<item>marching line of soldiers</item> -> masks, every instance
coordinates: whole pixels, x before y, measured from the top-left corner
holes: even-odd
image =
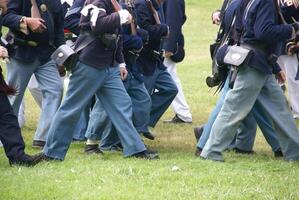
[[[176,115],[166,123],[192,123],[192,115],[184,96],[181,84],[176,72],[176,64],[182,61],[185,56],[182,27],[186,20],[184,0],[62,0],[1,0],[1,22],[10,29],[6,37],[8,52],[1,46],[0,57],[11,59],[7,66],[7,86],[2,76],[0,89],[1,99],[0,137],[10,163],[31,166],[43,161],[64,160],[72,140],[86,140],[85,152],[101,154],[105,151],[122,151],[124,156],[145,159],[159,159],[158,152],[145,146],[142,137],[152,140],[156,138],[149,128],[155,126],[171,104]],[[255,0],[229,0],[224,2],[226,8],[213,16],[215,23],[223,22],[223,28],[229,41],[225,41],[217,52],[217,63],[225,65],[221,57],[227,54],[228,46],[235,45],[249,48],[253,53],[248,62],[238,67],[226,64],[230,73],[224,78],[222,92],[220,99],[206,124],[194,130],[198,141],[195,155],[204,159],[223,161],[222,151],[231,147],[240,153],[251,153],[258,124],[277,158],[283,156],[287,160],[299,160],[299,134],[293,117],[278,83],[272,74],[281,82],[285,82],[285,76],[275,60],[269,59],[284,42],[294,58],[299,32],[298,22],[290,21],[299,16],[297,1]],[[25,154],[25,147],[16,115],[22,116],[22,100],[29,81],[31,93],[41,108],[41,114],[32,147],[43,148],[42,153],[32,156]],[[74,54],[68,63],[58,64],[57,60],[65,57],[64,52],[57,52],[66,43],[73,48]],[[280,65],[289,65],[290,61],[280,57]],[[64,76],[69,76],[67,87],[63,86]],[[231,84],[232,77],[235,77],[233,84]],[[62,100],[64,88],[66,93]]]

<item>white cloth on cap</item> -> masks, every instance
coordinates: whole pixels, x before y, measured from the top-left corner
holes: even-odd
[[[106,10],[102,8],[98,8],[98,7],[92,4],[89,4],[87,5],[81,10],[81,14],[86,17],[90,11],[91,18],[90,16],[90,20],[92,24],[92,26],[96,26],[96,21],[97,23],[98,16],[100,12],[105,12],[106,14]]]
[[[61,4],[67,3],[69,6],[72,6],[74,1],[75,0],[61,0]]]
[[[129,17],[130,19],[130,14],[127,10],[123,9],[119,11],[118,12],[118,13],[120,17],[120,24],[122,25],[128,23]]]

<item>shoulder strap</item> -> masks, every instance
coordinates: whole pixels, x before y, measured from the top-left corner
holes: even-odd
[[[154,7],[151,1],[152,0],[145,0],[147,5],[151,12],[156,22],[156,24],[161,24],[161,23],[158,13]]]
[[[77,53],[78,53],[88,46],[89,45],[94,41],[96,40],[96,36],[95,38],[92,34],[89,34],[84,37],[86,38],[84,38],[77,43],[75,43],[74,51]]]
[[[280,0],[273,0],[274,2],[276,14],[278,15],[278,19],[280,24],[287,24],[287,23],[282,13],[279,4],[280,6],[279,1]]]

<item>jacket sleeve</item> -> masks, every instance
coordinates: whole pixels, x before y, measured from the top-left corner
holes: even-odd
[[[58,0],[57,3],[57,10],[55,12],[55,16],[54,21],[55,19],[54,25],[55,23],[54,32],[54,42],[56,47],[58,47],[63,44],[65,43],[64,30],[64,22],[63,9],[61,4]]]
[[[137,24],[138,24],[140,28],[145,29],[149,34],[149,40],[152,41],[158,41],[163,37],[167,35],[168,31],[168,26],[165,24],[152,24],[152,14],[146,4],[142,3],[138,3],[140,4],[136,4],[137,20]]]
[[[116,57],[115,59],[119,64],[124,63],[125,63],[123,52],[123,40],[121,36],[118,42],[118,47],[116,53]]]
[[[142,49],[143,45],[142,39],[138,36],[131,35],[127,34],[122,34],[123,44],[124,51],[125,50],[133,50],[138,51]]]
[[[169,37],[164,41],[163,48],[167,51],[174,53],[176,53],[177,49],[177,44],[182,33],[182,27],[184,23],[185,19],[185,17],[183,1],[172,0],[171,2],[169,1],[165,2],[167,3],[165,15],[166,15],[166,23],[169,27],[170,33]]]
[[[79,25],[81,14],[82,13],[80,13],[84,5],[84,0],[75,0],[72,6],[66,14],[65,16],[64,23],[64,28],[65,28],[69,30],[73,33],[77,35],[79,35],[80,32]]]
[[[22,2],[24,1],[16,0],[10,0],[8,4],[7,5],[7,13],[3,16],[2,21],[3,19],[3,25],[11,29],[18,31],[20,30],[20,21],[23,16],[19,14],[22,12]]]
[[[292,25],[277,25],[277,22],[274,20],[277,19],[277,18],[274,5],[272,1],[271,0],[267,0],[265,1],[261,1],[257,11],[256,18],[254,26],[254,33],[257,39],[264,41],[269,44],[277,42],[285,41],[289,39],[291,39],[293,30]]]
[[[118,13],[114,12],[110,14],[108,12],[110,8],[106,5],[104,1],[100,1],[90,0],[91,1],[87,1],[85,6],[87,6],[91,4],[95,6],[99,9],[98,14],[97,12],[93,12],[91,8],[88,15],[89,16],[83,16],[83,20],[88,20],[92,31],[96,34],[100,34],[109,33],[113,34],[116,30],[120,28],[120,17]],[[92,21],[93,18],[96,18],[96,21]],[[95,16],[92,15],[97,15]]]

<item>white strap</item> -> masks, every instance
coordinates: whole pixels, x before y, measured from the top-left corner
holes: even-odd
[[[67,3],[69,6],[72,6],[74,1],[75,0],[61,0],[61,4]]]
[[[90,11],[91,18],[90,16],[90,20],[92,24],[92,26],[96,26],[97,19],[100,12],[105,12],[106,14],[106,10],[102,8],[99,8],[92,4],[89,4],[87,5],[82,9],[81,14],[86,17],[89,13]]]

